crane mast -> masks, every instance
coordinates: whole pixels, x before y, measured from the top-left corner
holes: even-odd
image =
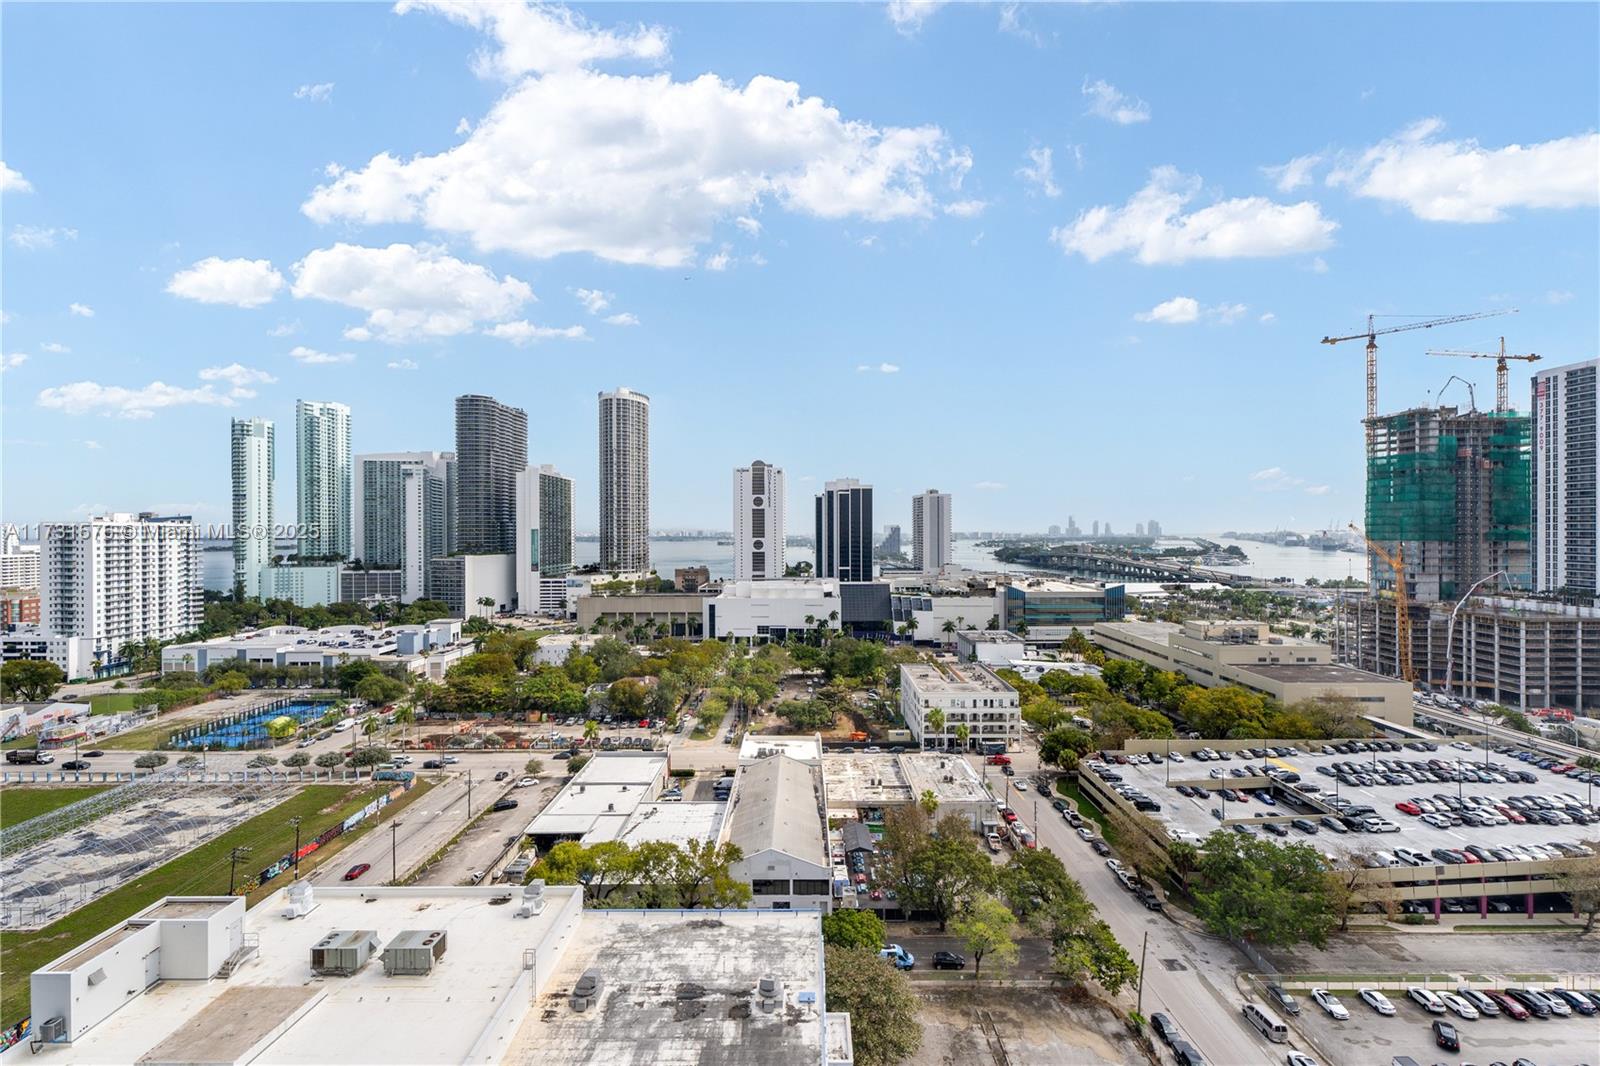
[[[1409,612],[1409,596],[1404,569],[1403,546],[1397,542],[1392,553],[1368,537],[1363,530],[1351,523],[1348,528],[1361,535],[1369,549],[1395,572],[1396,635],[1398,667],[1402,678],[1409,683],[1415,683],[1411,646],[1411,624]]]
[[[1508,361],[1513,360],[1528,362],[1539,361],[1542,357],[1534,353],[1518,354],[1507,353],[1505,349],[1505,338],[1501,336],[1499,352],[1485,352],[1451,349],[1428,349],[1428,355],[1496,359],[1496,413],[1502,414],[1510,411],[1508,381]]]

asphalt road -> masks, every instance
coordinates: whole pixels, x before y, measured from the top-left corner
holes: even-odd
[[[1038,797],[1030,780],[1026,793],[1013,790],[1016,782],[1037,768],[1036,750],[1028,749],[1012,755],[1019,777],[1005,778],[991,772],[990,782],[1006,784],[1006,801],[1036,833],[1039,845],[1054,852],[1078,881],[1125,948],[1138,960],[1148,933],[1141,1012],[1147,1017],[1160,1010],[1170,1016],[1209,1063],[1231,1066],[1282,1063],[1286,1047],[1268,1044],[1243,1022],[1240,1010],[1245,998],[1236,990],[1235,980],[1243,965],[1231,945],[1191,933],[1168,918],[1147,910],[1121,886],[1099,858],[1049,804],[1050,797]],[[1130,1005],[1137,999],[1136,991],[1123,994]]]

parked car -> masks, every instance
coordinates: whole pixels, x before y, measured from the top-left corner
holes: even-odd
[[[503,811],[517,808],[519,804],[518,800],[508,797],[497,800],[492,806],[492,811]]]
[[[1348,1020],[1350,1016],[1347,1009],[1328,989],[1314,988],[1311,992],[1312,999],[1333,1019],[1341,1021]]]
[[[913,968],[915,963],[915,956],[897,944],[890,944],[885,948],[879,951],[879,956],[891,962],[896,969],[909,970]]]
[[[1301,1009],[1297,1001],[1282,988],[1281,984],[1273,983],[1267,986],[1267,997],[1274,1007],[1281,1010],[1290,1015],[1297,1016],[1301,1013]]]
[[[1479,1018],[1480,1014],[1476,1007],[1460,996],[1449,992],[1440,992],[1438,997],[1450,1011],[1465,1020],[1475,1020]]]
[[[965,969],[966,961],[965,957],[957,953],[941,950],[934,953],[932,959],[932,965],[934,969],[955,970]]]
[[[1286,1066],[1317,1066],[1316,1060],[1305,1054],[1298,1052],[1290,1052],[1286,1054],[1285,1060]]]
[[[370,864],[366,863],[360,863],[351,867],[343,876],[343,881],[354,881],[371,869]]]
[[[510,775],[510,771],[502,770],[495,773],[493,780],[497,782],[507,780]]]
[[[1460,1052],[1460,1043],[1458,1033],[1452,1024],[1443,1020],[1434,1020],[1431,1026],[1436,1045],[1442,1049],[1452,1052]]]
[[[1479,1014],[1486,1017],[1497,1016],[1501,1013],[1501,1009],[1494,999],[1482,992],[1462,985],[1457,990],[1457,996],[1471,1004],[1478,1010]]]
[[[1547,997],[1558,999],[1565,1002],[1572,1011],[1585,1016],[1597,1014],[1598,1007],[1582,994],[1565,988],[1553,988],[1546,991]]]
[[[1382,1016],[1393,1016],[1396,1012],[1392,1002],[1380,991],[1370,988],[1360,988],[1357,993],[1360,999],[1373,1010]]]
[[[1527,1020],[1531,1016],[1529,1010],[1523,1004],[1503,991],[1490,991],[1486,993],[1496,1004],[1504,1015],[1519,1021]]]
[[[1151,1025],[1162,1042],[1171,1045],[1181,1036],[1181,1032],[1169,1016],[1162,1012],[1155,1012],[1150,1019]]]
[[[1407,996],[1414,1002],[1428,1012],[1434,1014],[1443,1014],[1446,1010],[1445,1004],[1437,995],[1430,990],[1419,986],[1410,986],[1407,990]]]
[[[525,776],[516,781],[516,787],[529,787],[537,784],[537,778],[530,776]]]
[[[422,764],[422,769],[442,769],[444,765],[442,761],[437,759],[427,759]]]

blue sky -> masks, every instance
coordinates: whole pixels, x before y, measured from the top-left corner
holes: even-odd
[[[1380,348],[1380,407],[1429,403],[1452,373],[1474,381],[1481,406],[1493,404],[1493,363],[1425,357],[1427,346],[1537,351],[1552,365],[1595,357],[1599,172],[1595,5],[693,5],[476,8],[417,5],[5,5],[3,21],[3,502],[6,521],[74,518],[92,509],[183,509],[210,523],[227,520],[230,417],[277,420],[279,516],[292,520],[292,407],[297,397],[350,403],[356,452],[452,447],[451,396],[484,391],[530,411],[530,456],[575,476],[580,529],[595,525],[595,392],[625,384],[653,396],[653,526],[727,527],[731,467],[760,456],[788,470],[792,513],[804,516],[821,480],[853,475],[879,487],[878,519],[909,522],[908,494],[932,486],[954,493],[957,528],[1040,528],[1068,517],[1196,531],[1360,520],[1363,383],[1361,347],[1316,342],[1361,328],[1367,312],[1431,315],[1519,307],[1520,315],[1388,338]],[[1513,401],[1525,407],[1527,365],[1513,365]]]

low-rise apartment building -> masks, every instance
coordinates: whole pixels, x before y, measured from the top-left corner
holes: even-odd
[[[901,665],[901,712],[912,735],[924,748],[958,749],[958,727],[966,726],[968,750],[983,750],[985,745],[1003,744],[1007,750],[1018,745],[1021,735],[1020,700],[1017,691],[986,666],[974,663],[949,664],[925,662]],[[930,715],[937,710],[943,717],[942,723],[929,722]]]

